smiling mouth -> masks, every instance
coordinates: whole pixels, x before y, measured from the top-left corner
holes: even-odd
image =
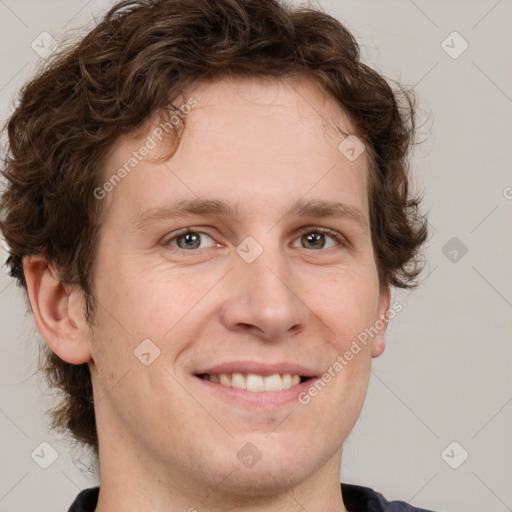
[[[311,377],[302,376],[294,374],[274,374],[265,376],[251,373],[236,373],[204,374],[197,374],[197,377],[222,386],[232,388],[246,390],[251,392],[278,391],[286,390],[310,379]]]

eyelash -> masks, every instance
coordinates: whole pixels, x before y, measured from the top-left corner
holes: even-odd
[[[346,238],[342,235],[335,231],[326,228],[322,228],[312,226],[301,229],[298,234],[298,238],[305,234],[312,233],[319,233],[327,235],[334,239],[339,245],[344,247],[348,246],[348,242]]]
[[[321,233],[329,236],[335,240],[339,246],[346,247],[350,244],[345,237],[335,231],[330,230],[326,228],[322,228],[311,226],[300,229],[296,240],[303,236],[304,234],[315,233]],[[170,234],[173,235],[165,239],[164,244],[169,245],[173,241],[180,237],[184,236],[191,233],[195,233],[207,236],[213,240],[213,237],[212,237],[200,229],[192,227],[187,227]],[[187,252],[192,252],[202,250],[200,249],[183,249],[179,247],[173,247],[176,249]],[[322,250],[328,250],[334,248],[329,248],[327,249],[319,249]],[[313,248],[312,250],[316,252]]]

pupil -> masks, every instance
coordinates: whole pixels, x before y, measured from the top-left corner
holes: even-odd
[[[200,239],[197,233],[188,233],[184,235],[183,235],[177,239],[178,245],[180,248],[184,249],[197,248],[199,244]],[[182,244],[181,241],[185,241]]]
[[[305,239],[309,245],[315,246],[316,247],[323,248],[324,242],[323,238],[325,234],[321,233],[308,233],[310,234],[303,235],[303,239]]]

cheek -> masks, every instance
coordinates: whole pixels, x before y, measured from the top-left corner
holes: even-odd
[[[152,272],[152,279],[144,279],[136,286],[143,287],[142,295],[135,299],[140,308],[138,314],[139,328],[144,329],[157,339],[163,342],[174,332],[190,328],[190,323],[199,309],[207,308],[210,297],[208,291],[213,288],[218,280],[218,275],[209,275],[205,276],[184,274],[176,270],[158,273]]]
[[[102,367],[106,369],[111,365],[126,370],[134,366],[138,369],[139,362],[134,358],[134,352],[143,341],[149,339],[160,351],[158,361],[173,364],[178,355],[190,345],[191,341],[199,337],[206,321],[219,306],[220,302],[210,303],[213,294],[207,293],[219,280],[219,276],[211,271],[208,275],[173,269],[149,266],[142,272],[132,268],[130,280],[130,269],[117,268],[112,270],[114,274],[109,284],[101,289],[103,296],[101,300],[112,315],[102,308],[101,322],[98,326],[98,333],[101,337],[113,340],[106,348],[97,346],[96,355],[101,358]]]
[[[172,326],[173,322],[180,313],[195,298],[189,290],[195,290],[193,286],[185,287],[174,275],[171,283],[171,273],[150,271],[140,272],[132,265],[126,264],[109,267],[105,266],[98,274],[97,297],[105,314],[108,310],[109,315],[103,315],[107,327],[121,332],[133,339],[158,337]]]
[[[334,341],[338,353],[342,350],[361,333],[373,325],[377,314],[379,292],[377,279],[361,273],[342,271],[332,276],[319,287],[320,292],[315,300],[315,312],[318,316],[336,336]]]

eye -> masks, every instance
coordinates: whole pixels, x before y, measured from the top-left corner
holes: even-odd
[[[307,228],[301,231],[300,236],[297,240],[302,246],[302,248],[311,249],[329,249],[338,246],[345,246],[346,244],[344,237],[337,233],[329,230],[317,228]],[[331,242],[328,242],[330,238]],[[295,244],[294,247],[298,247]]]
[[[185,250],[203,249],[217,245],[213,239],[203,232],[195,230],[192,228],[184,228],[169,235],[164,241],[165,244]],[[203,242],[209,240],[209,245],[200,247]]]

